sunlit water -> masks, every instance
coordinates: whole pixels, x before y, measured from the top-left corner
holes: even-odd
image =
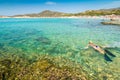
[[[3,47],[8,48],[10,47],[21,50],[29,55],[34,54],[46,54],[54,56],[61,56],[76,62],[78,64],[82,65],[85,70],[92,75],[102,73],[105,75],[107,73],[112,76],[115,80],[119,79],[120,73],[120,63],[119,65],[120,59],[120,26],[108,25],[101,25],[103,24],[99,23],[103,21],[103,19],[69,19],[63,18],[65,19],[57,18],[42,18],[22,19],[14,19],[11,18],[7,19],[0,19],[0,45],[1,51]],[[90,48],[86,49],[85,48],[88,44],[89,40],[101,46],[107,46],[111,49],[107,49],[110,51],[117,56],[115,58],[109,57],[113,60],[112,62],[108,62],[105,60],[103,55],[97,52]],[[13,52],[15,51],[10,50]]]

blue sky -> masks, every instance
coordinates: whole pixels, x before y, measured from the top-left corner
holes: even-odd
[[[34,13],[38,13],[44,10],[50,10],[63,12],[70,13],[75,13],[84,11],[89,10],[103,9],[107,8],[111,8],[120,7],[120,0],[0,0],[0,15],[14,15],[21,14]]]

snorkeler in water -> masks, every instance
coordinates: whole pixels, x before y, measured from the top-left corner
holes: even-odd
[[[92,47],[94,49],[105,56],[104,57],[106,61],[113,61],[111,60],[108,55],[112,56],[112,57],[117,57],[109,51],[104,48],[103,48],[93,43],[92,41],[89,42],[89,46]],[[107,54],[109,54],[107,55]]]

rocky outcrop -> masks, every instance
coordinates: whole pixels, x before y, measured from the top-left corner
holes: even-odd
[[[101,22],[102,24],[107,25],[119,25],[120,27],[120,20],[110,20],[112,21]]]

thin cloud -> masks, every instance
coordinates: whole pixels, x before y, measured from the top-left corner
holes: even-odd
[[[47,5],[56,5],[56,2],[49,2],[51,1],[44,3]]]

